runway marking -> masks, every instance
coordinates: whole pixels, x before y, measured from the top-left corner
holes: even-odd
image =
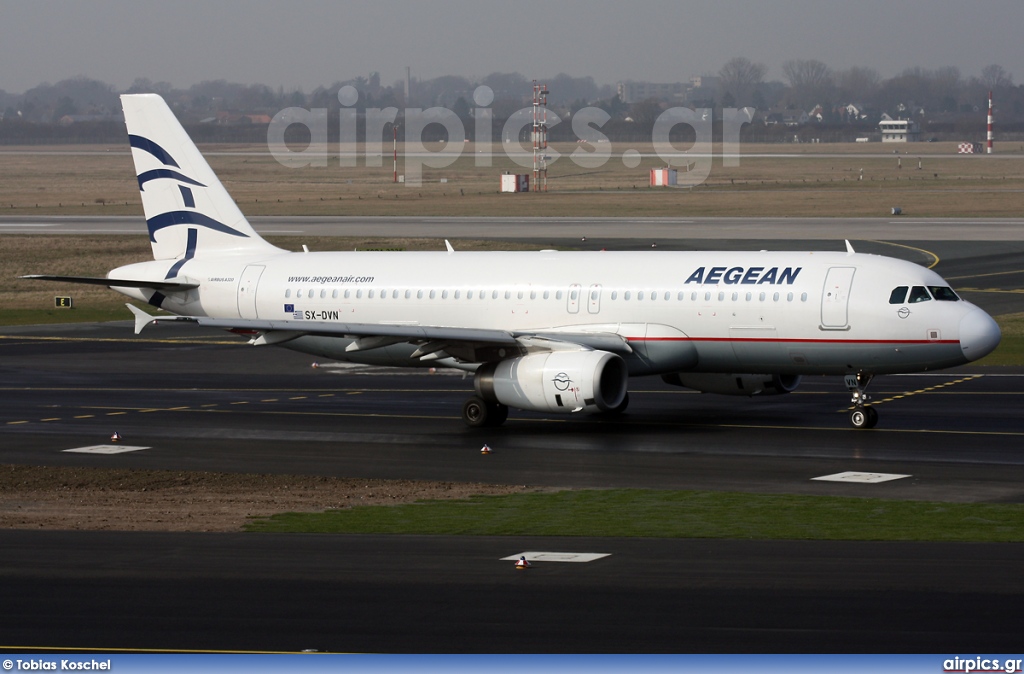
[[[19,420],[17,421],[10,421],[5,424],[8,425],[19,425],[31,423],[29,421],[25,420]]]
[[[915,251],[922,253],[933,258],[933,262],[926,268],[931,269],[933,268],[941,261],[938,255],[930,251],[920,248],[902,244],[899,244],[891,242],[878,240],[865,240],[867,241],[885,245],[903,248]]]
[[[59,421],[60,421],[60,418],[44,418],[39,420],[42,422]]]
[[[967,275],[952,277],[944,277],[948,280],[959,280],[972,278],[976,278],[1005,275],[1015,275],[1024,274],[1024,270],[1014,270],[1012,271],[1006,271]]]
[[[96,416],[92,414],[87,414],[89,415],[77,415],[73,417],[76,419],[80,419],[93,418]]]
[[[936,392],[944,388],[965,382],[981,378],[986,375],[971,375],[958,379],[927,387],[913,391],[908,391],[870,403],[873,407],[885,403],[903,399],[920,394]],[[848,412],[854,409],[852,405],[837,411],[842,412]],[[960,395],[965,394],[961,391]]]
[[[116,445],[95,445],[63,450],[61,452],[70,453],[76,453],[99,454],[110,455],[150,449],[150,447],[142,446]]]
[[[872,473],[850,471],[823,476],[810,478],[815,481],[823,481],[874,484],[911,477],[911,475],[900,474]]]
[[[517,554],[502,558],[498,561],[516,561],[524,556],[528,561],[549,562],[584,563],[593,561],[610,556],[611,553],[584,553],[562,552],[523,552]]]

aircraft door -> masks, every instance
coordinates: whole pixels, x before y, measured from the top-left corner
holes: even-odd
[[[579,312],[581,295],[581,286],[578,284],[573,284],[569,287],[567,299],[567,311],[571,314],[576,314]]]
[[[588,293],[588,312],[591,314],[597,314],[600,310],[601,288],[602,287],[599,284],[591,285]]]
[[[249,265],[244,269],[239,280],[238,291],[238,310],[240,318],[253,319],[258,318],[256,303],[258,282],[266,266],[259,265]]]
[[[852,283],[856,267],[831,267],[828,272],[822,292],[821,321],[821,328],[829,330],[849,330],[848,311],[848,306]]]

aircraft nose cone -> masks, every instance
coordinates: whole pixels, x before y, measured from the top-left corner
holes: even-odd
[[[996,322],[985,312],[980,309],[976,309],[963,317],[960,323],[959,333],[962,352],[968,361],[975,361],[991,353],[999,344],[1001,337],[1001,332]]]

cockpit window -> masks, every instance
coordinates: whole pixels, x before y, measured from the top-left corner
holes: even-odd
[[[889,299],[889,304],[903,304],[906,300],[907,293],[909,288],[906,286],[901,286],[895,288],[892,292]]]
[[[928,288],[935,299],[939,301],[958,301],[960,299],[950,287],[942,286],[930,286]]]
[[[925,287],[915,286],[911,289],[908,303],[915,303],[927,301],[932,299]]]

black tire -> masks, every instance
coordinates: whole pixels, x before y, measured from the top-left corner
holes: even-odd
[[[849,417],[851,425],[855,428],[860,429],[871,429],[877,424],[878,418],[878,413],[872,407],[867,406],[852,410]]]
[[[503,404],[494,402],[496,403],[487,403],[489,418],[486,425],[488,426],[495,427],[500,426],[507,420],[509,412],[509,407]]]
[[[874,407],[868,406],[864,408],[868,416],[866,428],[873,428],[877,425],[879,417],[877,410],[876,411]]]
[[[469,426],[475,428],[485,427],[492,416],[492,412],[487,403],[481,398],[477,396],[473,396],[464,403],[462,414],[463,421]]]

